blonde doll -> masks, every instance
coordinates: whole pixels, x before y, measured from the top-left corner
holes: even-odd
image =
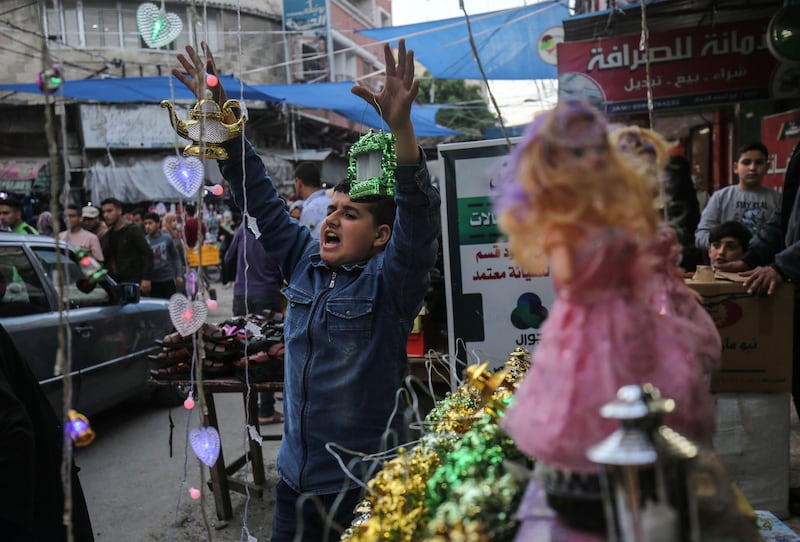
[[[721,361],[721,341],[713,321],[705,309],[700,305],[701,297],[694,291],[687,287],[683,280],[681,245],[676,231],[661,214],[663,208],[670,205],[664,192],[662,179],[665,167],[669,161],[670,143],[657,132],[636,126],[619,126],[609,131],[609,140],[645,177],[645,181],[651,181],[656,198],[663,205],[656,205],[661,218],[656,237],[647,249],[654,259],[654,279],[660,284],[652,301],[660,313],[687,319],[685,337],[694,338],[693,352],[707,374],[719,368]]]
[[[653,301],[663,286],[654,271],[658,263],[650,248],[658,237],[659,218],[653,206],[652,180],[610,143],[604,118],[583,102],[567,101],[536,118],[511,156],[495,203],[502,229],[507,233],[513,255],[524,268],[538,265],[544,252],[553,276],[557,297],[535,353],[534,362],[501,423],[523,451],[566,475],[596,473],[598,468],[587,459],[585,451],[617,429],[617,422],[601,418],[599,410],[623,385],[653,382],[665,397],[674,398],[679,408],[666,422],[689,437],[708,438],[713,430],[713,413],[701,366],[695,355],[696,342],[684,338],[688,320],[658,311]]]
[[[657,194],[662,193],[660,179],[664,168],[668,162],[670,149],[672,145],[658,133],[652,130],[633,125],[628,126],[615,126],[609,130],[609,136],[610,144],[620,151],[645,178],[653,183],[653,191]]]

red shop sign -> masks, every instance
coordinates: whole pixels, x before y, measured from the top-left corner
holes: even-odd
[[[690,28],[650,34],[648,51],[639,51],[640,34],[561,43],[557,49],[560,96],[581,96],[604,108],[607,115],[619,115],[643,112],[647,110],[647,61],[649,57],[651,85],[655,108],[659,110],[712,105],[769,98],[780,93],[781,89],[795,73],[778,69],[779,63],[769,52],[765,40],[768,19]]]

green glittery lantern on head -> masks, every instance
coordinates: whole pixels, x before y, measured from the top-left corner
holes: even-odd
[[[350,198],[354,201],[363,200],[378,197],[392,197],[394,193],[394,175],[397,164],[397,159],[395,147],[395,139],[393,135],[382,131],[375,132],[371,130],[355,143],[349,151],[348,178],[350,182]]]

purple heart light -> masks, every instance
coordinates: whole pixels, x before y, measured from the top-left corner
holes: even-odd
[[[189,436],[191,447],[198,458],[207,466],[212,467],[216,462],[220,452],[220,435],[214,427],[199,427],[191,430]]]
[[[197,191],[203,183],[204,169],[202,161],[194,157],[182,158],[171,156],[164,159],[162,167],[163,172],[171,186],[187,198],[192,197]]]

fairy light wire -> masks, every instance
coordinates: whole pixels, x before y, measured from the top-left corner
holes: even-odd
[[[71,334],[67,333],[67,322],[65,318],[65,274],[67,269],[62,258],[61,246],[57,245],[55,252],[56,270],[57,268],[58,316],[57,335],[58,343],[54,373],[62,375],[62,404],[61,421],[65,428],[70,423],[69,412],[72,408],[72,374]],[[64,431],[62,435],[61,465],[60,472],[64,498],[62,514],[62,520],[65,527],[67,542],[74,542],[73,523],[72,477],[73,443],[68,431]],[[50,94],[43,92],[45,103],[45,132],[48,145],[49,164],[51,171],[51,195],[50,208],[54,218],[54,235],[57,239],[59,230],[58,203],[59,182],[56,176],[58,169],[58,144],[51,106]],[[49,51],[46,40],[41,40],[42,72],[52,68]],[[40,4],[38,9],[42,26],[44,18],[43,6]],[[59,91],[63,98],[63,81]]]

